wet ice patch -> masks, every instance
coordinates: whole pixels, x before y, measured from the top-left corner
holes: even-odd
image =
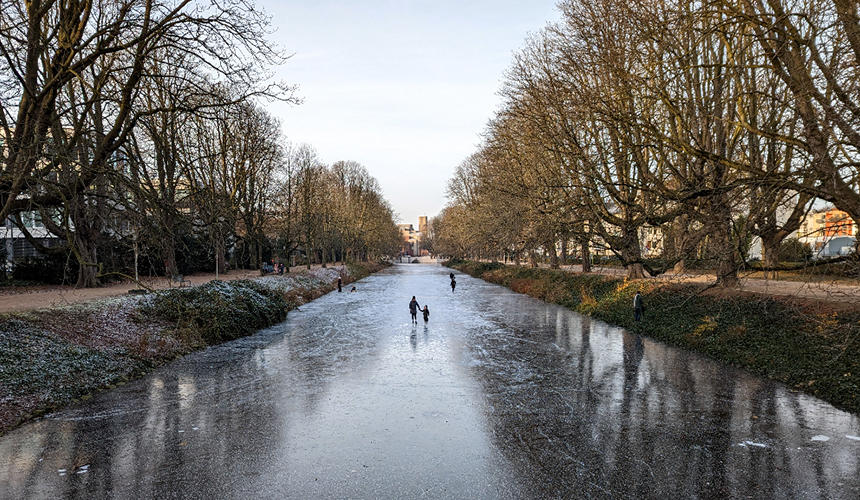
[[[860,436],[850,435],[845,435],[846,438],[851,440],[860,441]]]
[[[765,444],[747,440],[737,444],[739,445],[737,446],[744,447],[751,447],[766,448],[769,446]]]
[[[813,436],[810,440],[816,442],[826,442],[830,440],[830,436],[820,435],[815,435],[817,436]]]

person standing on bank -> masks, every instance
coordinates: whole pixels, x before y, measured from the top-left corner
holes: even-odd
[[[337,282],[337,289],[339,293],[342,292],[342,278],[340,277],[338,277]]]
[[[644,306],[643,299],[640,292],[638,290],[633,298],[634,320],[637,322],[641,321],[644,317]]]
[[[414,295],[409,303],[409,310],[412,318],[412,322],[417,324],[417,313],[420,308],[420,306],[417,301]]]

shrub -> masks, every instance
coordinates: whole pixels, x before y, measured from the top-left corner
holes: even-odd
[[[69,259],[67,254],[63,253],[61,254],[52,254],[44,256],[27,258],[15,263],[12,274],[13,279],[21,281],[31,281],[49,284],[65,284],[74,283],[77,279],[77,266],[73,259]]]
[[[812,258],[812,250],[809,244],[800,242],[797,238],[788,238],[781,242],[778,252],[778,259],[782,262],[805,262]]]
[[[175,289],[158,292],[145,309],[157,318],[175,323],[178,332],[193,341],[197,340],[205,344],[215,344],[248,335],[261,328],[267,327],[284,319],[289,309],[289,305],[284,295],[270,288],[250,280],[239,280],[231,282],[215,281],[193,288]]]

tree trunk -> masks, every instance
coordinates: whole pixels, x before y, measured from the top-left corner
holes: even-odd
[[[227,271],[226,266],[226,254],[225,245],[223,239],[219,239],[216,243],[215,248],[215,259],[217,268],[220,274],[226,274]]]
[[[261,267],[263,262],[262,251],[263,250],[260,237],[257,237],[254,242],[255,250],[255,263],[257,268]]]
[[[173,239],[168,237],[163,240],[161,245],[162,249],[162,256],[165,268],[165,274],[168,278],[179,274],[176,259],[175,247]]]
[[[638,228],[623,228],[623,238],[621,241],[622,244],[620,249],[622,262],[627,270],[627,279],[631,280],[642,279],[646,277],[644,269],[641,260],[641,249],[639,241],[638,232]]]
[[[99,269],[97,262],[97,250],[95,245],[83,238],[79,238],[76,234],[75,239],[75,254],[78,261],[78,276],[76,284],[76,288],[89,288],[96,287],[100,285],[98,277]]]
[[[778,252],[782,239],[769,235],[761,235],[762,253],[762,261],[764,265],[764,278],[767,279],[771,277],[775,279],[777,276],[777,270],[769,270],[776,267],[779,265],[779,257]]]
[[[713,240],[713,248],[716,254],[717,262],[717,284],[723,287],[736,287],[738,283],[737,269],[738,269],[734,246],[732,242],[731,231],[731,220],[730,215],[727,210],[720,210],[721,213],[715,213],[714,222],[710,232],[709,232]]]
[[[580,242],[582,257],[582,272],[587,273],[591,272],[591,258],[590,247],[588,238],[581,238]]]
[[[560,252],[561,252],[560,259],[562,265],[567,265],[568,261],[568,240],[567,236],[563,235],[561,239]]]
[[[686,256],[689,250],[689,242],[690,238],[689,231],[689,218],[685,213],[677,218],[674,223],[675,229],[673,233],[675,257],[677,260],[672,270],[677,274],[682,274],[686,272]]]
[[[550,261],[550,265],[552,269],[559,269],[559,261],[558,254],[556,250],[556,246],[554,241],[547,242],[547,250],[549,253]]]

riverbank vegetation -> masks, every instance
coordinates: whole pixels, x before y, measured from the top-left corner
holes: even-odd
[[[704,291],[702,286],[669,284],[555,270],[456,260],[446,264],[471,275],[551,303],[562,305],[578,312],[656,339],[701,353],[718,360],[785,383],[794,389],[806,392],[851,412],[860,413],[860,312],[853,308],[833,309],[831,304],[767,297],[716,288]],[[634,322],[632,310],[633,297],[638,290],[642,293],[646,307],[644,321]]]
[[[711,1],[565,0],[559,3],[560,19],[533,36],[515,56],[501,89],[503,105],[490,121],[479,149],[459,166],[449,184],[449,206],[431,223],[433,252],[443,255],[514,262],[581,263],[587,272],[595,255],[617,258],[631,280],[673,271],[708,269],[720,286],[734,287],[741,272],[795,272],[811,265],[810,256],[839,255],[830,269],[842,275],[860,276],[855,222],[860,221],[860,108],[856,105],[860,83],[860,20],[857,3],[840,0]],[[807,218],[811,209],[838,208]]]
[[[248,335],[282,321],[289,311],[336,288],[338,276],[347,284],[382,269],[385,265],[377,263],[351,263],[345,266],[332,266],[285,276],[269,276],[253,280],[215,281],[196,287],[168,290],[141,296],[116,298],[98,302],[0,316],[0,434],[28,419],[139,376],[156,367],[191,351]]]

